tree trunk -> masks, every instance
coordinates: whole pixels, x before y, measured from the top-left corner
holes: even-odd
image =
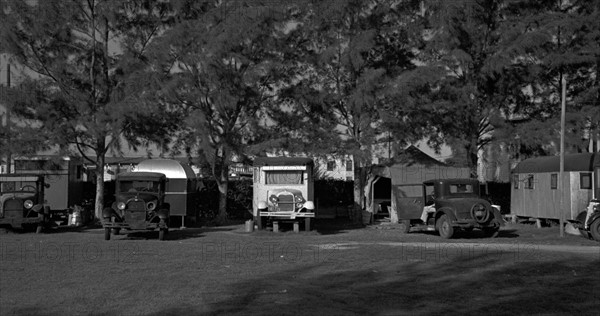
[[[470,167],[471,177],[477,178],[478,156],[477,144],[477,140],[472,140],[469,144],[465,146],[467,157],[467,161],[469,169]]]
[[[96,219],[102,219],[102,211],[104,207],[104,167],[105,159],[104,155],[98,155],[96,159],[96,187],[95,210],[95,215]]]
[[[228,180],[228,167],[223,163],[220,168],[219,175],[217,178],[217,184],[219,191],[219,208],[217,218],[216,220],[218,224],[223,225],[227,224],[228,220],[227,207]]]
[[[353,160],[354,166],[354,201],[353,214],[352,219],[355,224],[363,224],[362,216],[364,201],[364,190],[366,171],[356,156],[355,155]]]

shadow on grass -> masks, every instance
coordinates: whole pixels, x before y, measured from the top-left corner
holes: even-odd
[[[600,277],[596,262],[551,261],[531,263],[495,258],[489,255],[460,257],[441,262],[396,262],[383,269],[379,266],[353,267],[351,263],[327,274],[317,273],[322,267],[313,265],[282,271],[232,285],[229,295],[223,295],[224,299],[211,305],[211,315],[245,315],[249,314],[284,315],[308,314],[335,315],[362,314],[396,315],[483,314],[504,315],[527,314],[595,314],[600,306],[600,289],[597,281]]]

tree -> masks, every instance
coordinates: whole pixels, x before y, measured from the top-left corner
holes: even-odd
[[[354,177],[355,221],[361,221],[367,170],[372,160],[372,146],[386,130],[380,111],[393,107],[386,99],[388,79],[416,66],[412,63],[411,37],[414,33],[415,17],[414,13],[418,6],[418,1],[365,1],[345,0],[332,4],[328,2],[311,3],[300,10],[295,20],[296,24],[288,39],[289,48],[284,55],[294,62],[287,68],[290,74],[282,94],[290,103],[290,108],[271,115],[286,128],[295,139],[304,143],[303,149],[310,152],[352,155],[354,163]],[[394,136],[401,140],[408,139],[409,133]],[[295,121],[289,117],[303,118]]]
[[[150,135],[162,134],[157,128],[165,121],[163,116],[150,114],[160,109],[155,103],[148,103],[140,89],[141,70],[147,67],[145,56],[147,48],[154,38],[161,33],[172,18],[170,3],[164,1],[132,0],[126,2],[106,0],[74,0],[22,1],[2,0],[2,32],[0,36],[4,47],[14,60],[28,69],[33,75],[18,87],[27,97],[10,100],[13,109],[17,115],[39,122],[38,130],[40,135],[44,135],[64,153],[74,150],[96,166],[96,217],[100,217],[103,206],[103,179],[105,156],[110,149],[119,153],[124,139],[134,146],[141,140],[135,132],[140,130],[140,126],[151,124],[156,128]]]
[[[509,135],[518,135],[518,142],[512,139],[512,144],[517,143],[517,153],[530,155],[536,152],[531,150],[539,148],[538,152],[552,154],[559,151],[561,88],[562,77],[566,77],[568,85],[567,96],[567,122],[566,139],[567,151],[582,152],[587,145],[583,141],[592,139],[599,134],[600,112],[600,82],[598,78],[598,70],[600,63],[600,1],[572,1],[560,0],[535,2],[523,1],[514,1],[507,6],[511,19],[507,22],[513,25],[512,29],[506,33],[506,47],[502,52],[517,61],[512,67],[527,75],[527,81],[521,81],[521,90],[526,91],[520,102],[506,113],[513,118],[505,133]]]
[[[156,95],[174,112],[181,114],[181,124],[177,137],[177,146],[190,155],[199,157],[200,161],[209,165],[219,189],[219,209],[217,221],[223,223],[227,220],[227,198],[229,179],[229,164],[236,159],[243,159],[249,154],[264,146],[263,142],[272,138],[267,128],[268,122],[264,116],[264,110],[274,95],[272,91],[279,59],[274,46],[283,32],[285,26],[277,7],[268,2],[254,1],[225,1],[221,3],[208,2],[194,4],[199,13],[196,17],[181,17],[178,24],[163,34],[153,48],[154,74],[162,84]]]

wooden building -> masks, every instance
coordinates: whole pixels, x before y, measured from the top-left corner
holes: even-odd
[[[597,193],[600,180],[600,153],[565,154],[564,163],[564,173],[561,180],[560,175],[560,156],[554,156],[533,158],[522,161],[512,170],[511,213],[516,216],[523,217],[546,219],[560,219],[562,209],[564,212],[564,220],[574,220],[580,212],[584,210],[593,196],[595,187]],[[561,198],[564,204],[561,208]]]

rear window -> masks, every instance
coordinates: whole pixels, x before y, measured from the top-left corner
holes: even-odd
[[[449,186],[449,190],[451,194],[471,193],[474,193],[473,185],[469,184],[450,184]]]

